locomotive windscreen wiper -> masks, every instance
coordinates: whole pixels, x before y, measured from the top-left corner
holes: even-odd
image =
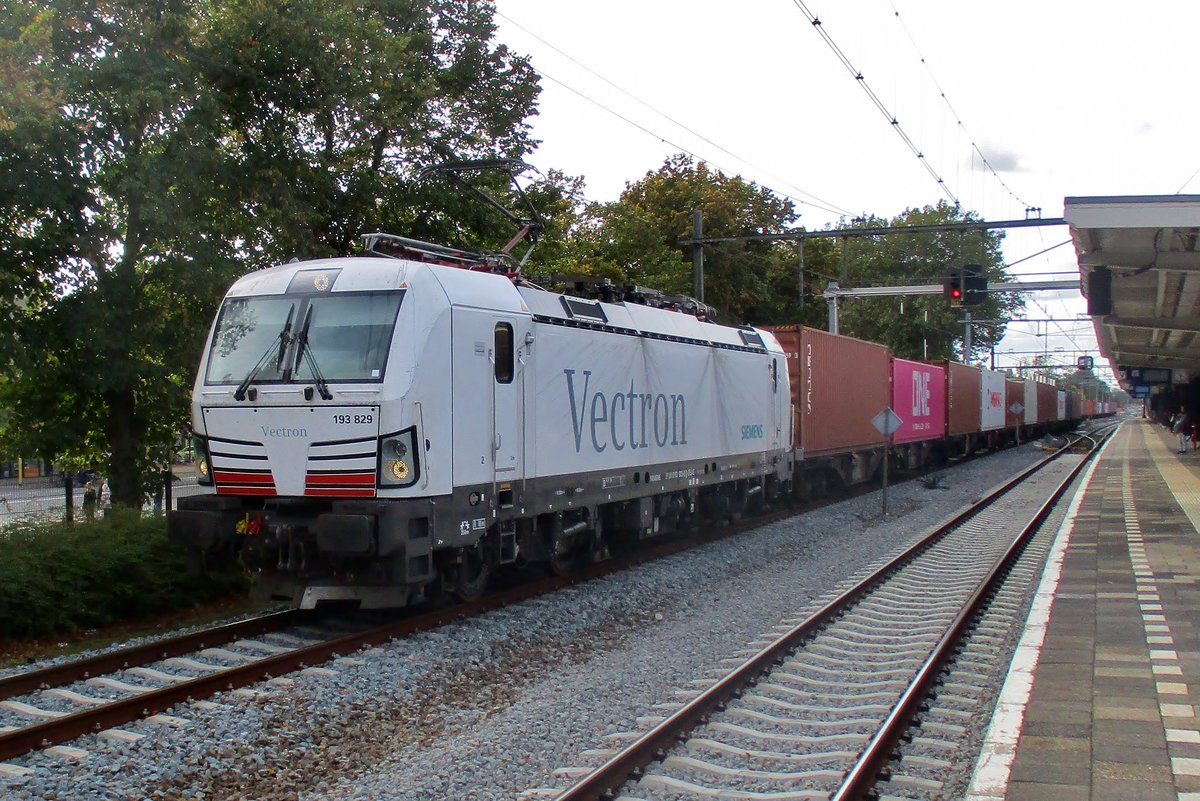
[[[307,346],[314,307],[310,304],[307,310],[304,323],[298,336],[297,348],[291,372],[298,371],[303,358],[312,373],[317,391],[323,400],[332,400],[332,395],[311,351]]]
[[[234,398],[239,401],[244,399],[248,388],[258,374],[266,364],[276,347],[276,343],[272,342],[262,356],[236,389],[234,393]],[[278,353],[276,361],[276,372],[281,368],[288,344],[291,340],[290,334],[295,308],[294,303],[290,308],[284,325],[278,336]]]

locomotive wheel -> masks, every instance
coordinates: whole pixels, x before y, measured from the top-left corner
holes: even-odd
[[[574,547],[566,553],[561,555],[555,555],[551,554],[547,560],[547,567],[550,574],[562,578],[570,577],[578,570],[582,561],[580,548]]]
[[[464,549],[461,562],[450,570],[449,581],[449,589],[460,601],[469,602],[477,600],[485,593],[492,570],[490,565],[484,556],[480,548]]]

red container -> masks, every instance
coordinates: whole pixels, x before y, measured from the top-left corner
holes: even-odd
[[[1025,381],[1018,379],[1006,378],[1006,428],[1016,428],[1025,424]],[[1020,410],[1014,414],[1013,409],[1015,404],[1020,404]]]
[[[893,442],[897,444],[944,437],[946,422],[946,367],[942,365],[892,358],[892,409],[903,422],[893,436]]]
[[[947,367],[947,403],[948,407],[947,422],[947,433],[952,436],[979,432],[981,428],[981,371],[977,368],[957,362],[951,361],[945,363]]]
[[[1037,406],[1039,423],[1046,423],[1055,421],[1059,418],[1057,412],[1058,406],[1056,387],[1040,382],[1037,385]]]
[[[885,437],[872,424],[872,420],[888,406],[890,401],[890,364],[888,347],[801,326],[770,327],[786,353],[793,395],[795,446],[803,449],[804,456],[849,452],[866,447],[883,446]]]

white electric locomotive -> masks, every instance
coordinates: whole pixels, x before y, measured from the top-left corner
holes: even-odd
[[[233,284],[218,312],[194,387],[192,416],[205,494],[183,499],[169,517],[170,537],[201,550],[241,554],[267,592],[305,608],[336,600],[356,601],[365,607],[398,606],[442,589],[468,599],[479,594],[496,567],[542,561],[557,569],[611,553],[625,543],[688,526],[699,516],[729,518],[787,488],[792,474],[791,396],[784,354],[774,336],[757,328],[720,325],[668,308],[549,292],[524,282],[488,257],[377,233],[368,237],[368,255],[287,264],[247,275]]]

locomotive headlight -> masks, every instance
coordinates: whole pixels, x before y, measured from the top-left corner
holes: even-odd
[[[209,454],[207,448],[207,443],[204,438],[197,436],[193,438],[196,461],[197,477],[197,484],[201,485],[210,486],[213,484]]]
[[[379,484],[384,487],[411,486],[419,477],[419,463],[416,445],[416,430],[414,426],[397,433],[386,435],[380,438],[379,455]]]

